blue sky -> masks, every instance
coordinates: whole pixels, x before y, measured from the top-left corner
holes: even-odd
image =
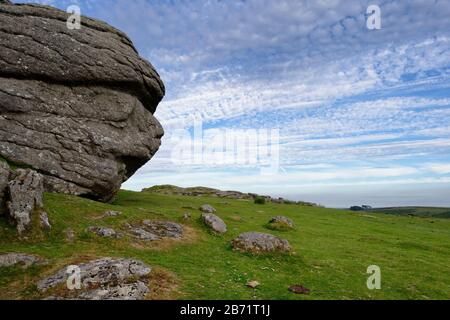
[[[167,95],[155,114],[167,131],[156,157],[124,184],[125,188],[137,190],[154,184],[199,185],[276,195],[316,202],[329,206],[342,207],[363,203],[376,206],[411,205],[450,206],[450,0],[376,1],[321,0],[313,1],[271,1],[267,0],[235,1],[194,0],[190,1],[112,0],[48,0],[39,2],[65,9],[72,4],[80,5],[82,14],[104,20],[128,34],[142,56],[151,61],[161,75],[167,87]],[[256,164],[216,163],[206,160],[200,163],[174,161],[174,149],[180,146],[179,132],[193,133],[194,119],[201,120],[203,129],[212,135],[230,130],[239,133],[245,130],[279,130],[279,171],[271,174],[260,174],[263,161]],[[371,3],[381,7],[382,30],[366,29],[366,9]]]

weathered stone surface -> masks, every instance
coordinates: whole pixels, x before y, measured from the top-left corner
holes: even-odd
[[[9,166],[4,162],[0,160],[0,215],[4,214],[6,211],[6,193],[8,185],[10,174]]]
[[[141,240],[148,241],[153,241],[160,240],[161,238],[153,233],[149,232],[142,228],[136,227],[131,227],[130,230],[130,234],[135,237]]]
[[[106,211],[103,215],[102,217],[116,217],[122,215],[122,212],[116,211]]]
[[[215,213],[216,211],[217,210],[210,205],[208,204],[204,204],[206,205],[202,205],[199,209],[201,209],[199,210],[205,213]]]
[[[164,238],[181,238],[183,235],[183,226],[177,223],[168,221],[144,220],[141,225],[137,226],[129,226],[130,230],[130,233],[141,240],[152,241],[160,240]]]
[[[49,221],[48,214],[45,212],[41,212],[39,218],[40,216],[40,224],[41,228],[46,230],[50,230],[52,227]]]
[[[45,263],[45,260],[41,258],[34,255],[32,255],[21,253],[9,253],[5,254],[0,254],[0,267],[8,267],[17,265],[21,265],[24,269],[34,264],[41,264]]]
[[[122,235],[111,228],[95,226],[92,226],[87,228],[87,231],[94,233],[101,237],[112,238],[120,238]]]
[[[201,217],[204,223],[211,228],[214,232],[222,234],[227,232],[227,227],[223,220],[217,216],[211,213],[203,213]]]
[[[41,214],[43,205],[43,193],[44,189],[43,184],[43,176],[40,174],[30,169],[17,169],[16,172],[17,176],[9,182],[8,189],[8,196],[7,207],[10,218],[14,221],[17,226],[18,233],[23,233],[30,225],[32,221],[32,214]]]
[[[232,246],[234,250],[248,252],[252,253],[271,252],[289,252],[291,248],[288,241],[272,235],[256,232],[248,232],[240,235],[232,241]]]
[[[268,226],[270,229],[279,230],[286,230],[293,229],[295,226],[294,222],[291,219],[284,216],[274,216],[269,222]]]
[[[86,300],[137,300],[144,299],[149,290],[147,283],[147,278],[151,271],[150,267],[140,261],[131,259],[123,259],[104,258],[79,265],[81,273],[81,290],[75,292],[76,296],[51,296],[52,299],[68,298]],[[67,268],[63,268],[53,275],[38,282],[37,287],[39,291],[45,292],[60,285],[65,285],[68,278]]]
[[[0,156],[18,164],[29,165],[45,176],[45,190],[86,196],[103,201],[110,201],[122,183],[151,158],[159,148],[163,130],[153,114],[165,91],[164,86],[153,66],[138,55],[130,40],[121,32],[100,21],[82,17],[82,29],[70,30],[66,27],[67,13],[51,7],[38,5],[6,5],[3,1],[0,5],[0,105]]]

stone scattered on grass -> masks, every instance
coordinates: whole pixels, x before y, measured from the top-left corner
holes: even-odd
[[[142,228],[131,227],[130,230],[130,234],[135,237],[141,240],[148,241],[154,241],[162,239],[158,236],[152,233],[147,231]]]
[[[75,233],[73,229],[71,228],[67,228],[66,230],[65,228],[64,234],[65,232],[65,237],[66,241],[70,242],[70,243],[74,242],[75,238]]]
[[[208,204],[204,204],[206,205],[202,205],[199,209],[201,209],[199,210],[205,213],[215,213],[216,211],[216,209],[210,205]]]
[[[130,233],[141,240],[150,241],[160,240],[164,238],[181,238],[183,235],[183,226],[177,223],[169,221],[148,220],[144,220],[141,225],[137,226],[129,226]]]
[[[122,215],[122,212],[116,211],[106,211],[103,215],[102,217],[104,218],[109,217],[114,217]]]
[[[144,220],[143,225],[145,229],[153,233],[162,238],[181,238],[183,234],[183,226],[177,223],[169,221]]]
[[[148,282],[148,277],[151,272],[151,267],[138,260],[126,259],[103,258],[78,265],[80,271],[81,281],[81,290],[67,290],[64,295],[63,293],[45,298],[54,300],[67,299],[92,300],[142,300],[149,293]],[[51,276],[41,280],[37,284],[37,288],[42,294],[51,289],[61,286],[65,286],[69,276],[67,267],[60,270]]]
[[[45,260],[37,256],[28,254],[20,253],[8,253],[6,254],[1,254],[0,257],[0,267],[9,267],[17,265],[21,265],[23,268],[27,268],[34,264],[44,264]]]
[[[92,227],[88,227],[87,230],[88,232],[92,232],[96,234],[101,237],[112,238],[120,238],[122,235],[111,228],[95,226],[90,226]]]
[[[189,213],[184,213],[183,215],[183,219],[186,220],[190,220],[191,218],[191,214]]]
[[[303,294],[308,295],[310,293],[310,289],[307,288],[302,285],[294,285],[290,287],[289,288],[288,290],[296,294]]]
[[[269,229],[283,231],[289,230],[294,228],[295,226],[294,222],[290,219],[284,216],[277,216],[272,218],[269,222],[267,226]]]
[[[223,220],[217,216],[211,213],[202,213],[201,218],[203,222],[215,232],[218,233],[223,234],[227,232],[227,227]]]
[[[246,286],[254,289],[258,287],[259,285],[260,287],[260,283],[258,281],[255,280],[247,282]]]
[[[256,232],[248,232],[240,235],[232,241],[232,246],[234,250],[253,253],[274,252],[289,252],[291,248],[288,241],[272,235]]]

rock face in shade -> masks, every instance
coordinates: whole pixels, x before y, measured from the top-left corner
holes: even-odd
[[[201,218],[204,223],[215,232],[221,234],[223,234],[227,232],[227,227],[223,220],[217,216],[211,213],[202,213]]]
[[[30,167],[44,176],[45,191],[82,195],[101,201],[110,201],[121,185],[154,155],[159,148],[163,130],[153,115],[165,92],[164,86],[158,74],[150,63],[141,58],[126,35],[103,22],[81,17],[81,30],[68,30],[66,22],[70,14],[48,6],[36,5],[14,5],[5,1],[0,1],[0,96],[0,156],[17,165]],[[3,175],[0,168],[0,198]]]

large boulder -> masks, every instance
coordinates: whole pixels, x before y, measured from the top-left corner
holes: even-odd
[[[267,226],[269,229],[282,231],[286,231],[294,228],[295,226],[293,220],[284,216],[274,216],[269,222]]]
[[[165,92],[163,83],[152,65],[140,57],[133,45],[126,35],[105,23],[85,17],[81,18],[81,29],[69,30],[66,23],[70,14],[48,6],[36,5],[14,5],[5,1],[0,1],[0,106],[0,156],[19,166],[31,167],[43,175],[46,191],[83,195],[101,201],[110,201],[121,185],[154,155],[159,148],[163,129],[153,115]]]

